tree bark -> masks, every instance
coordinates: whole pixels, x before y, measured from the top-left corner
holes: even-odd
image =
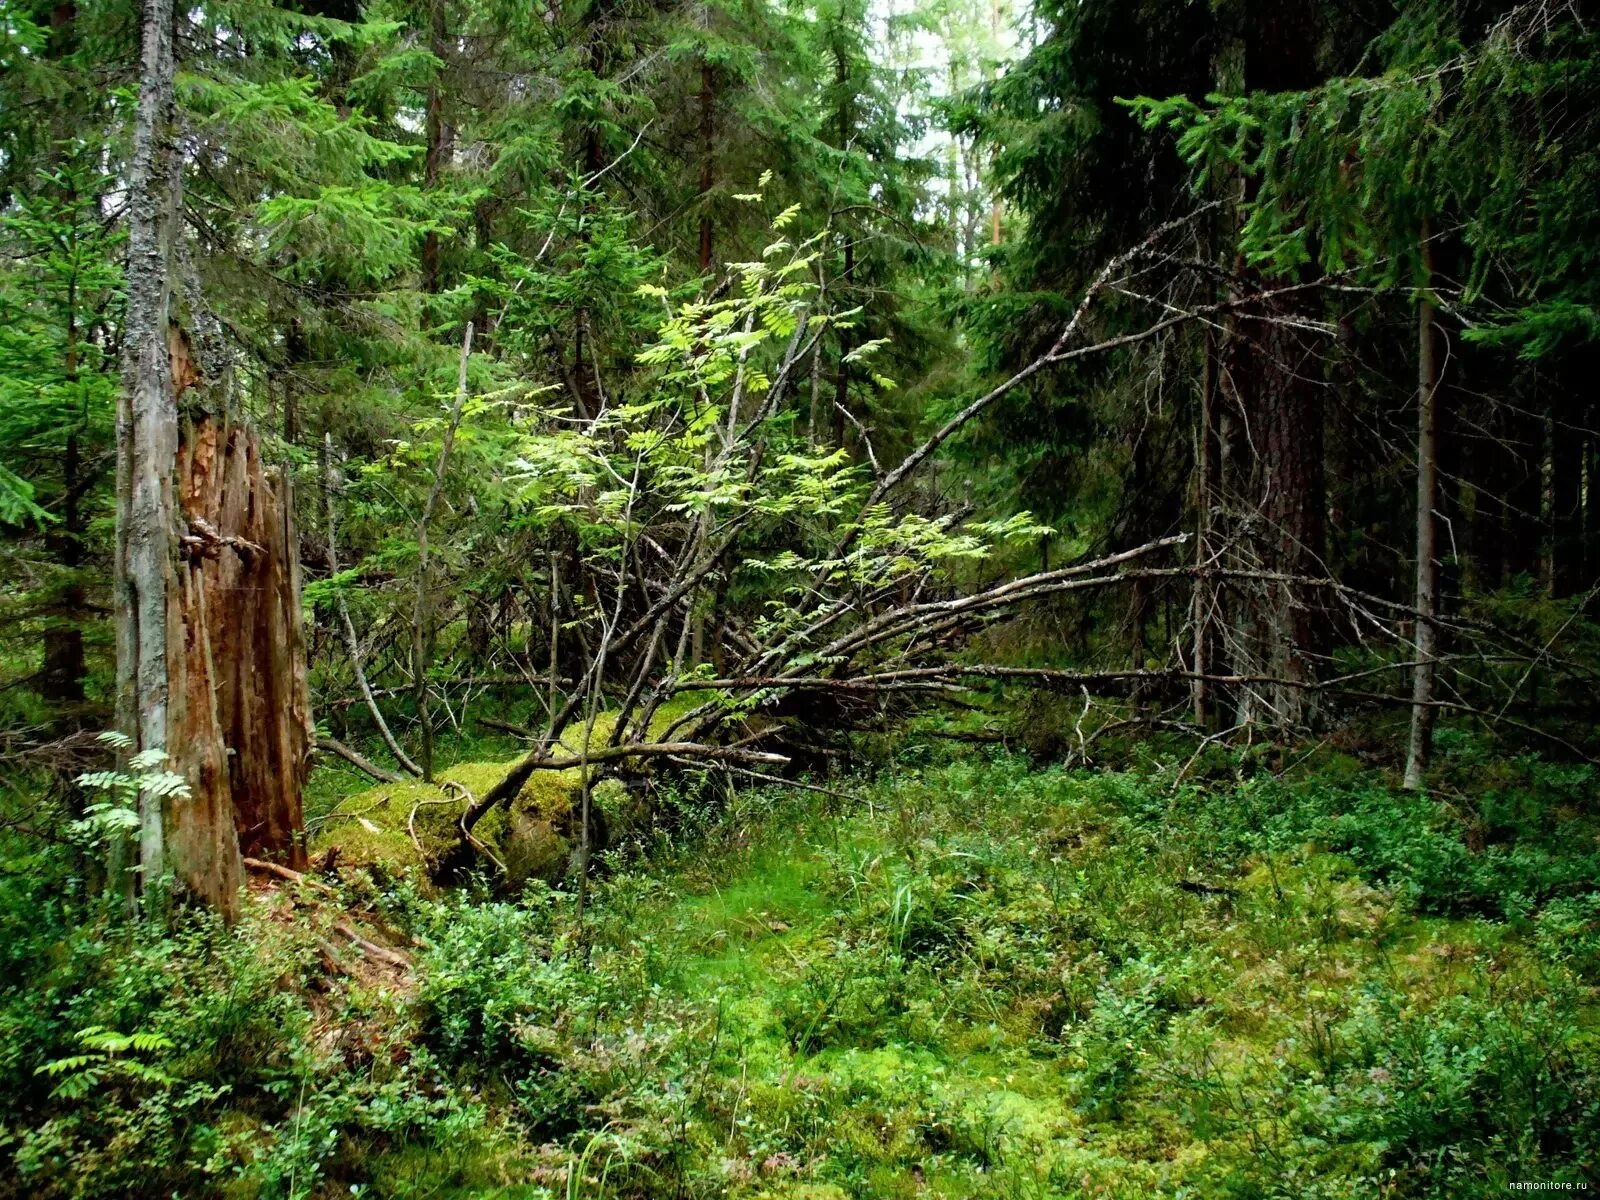
[[[147,0],[143,20],[139,94],[128,180],[127,312],[123,332],[123,385],[118,404],[118,483],[114,594],[118,620],[117,721],[139,752],[160,751],[188,784],[189,795],[140,795],[137,882],[155,911],[167,879],[233,918],[242,881],[241,836],[252,849],[293,862],[302,860],[300,798],[310,740],[309,704],[299,627],[298,558],[287,506],[267,483],[256,443],[248,431],[200,414],[180,437],[180,394],[200,379],[185,335],[174,320],[174,283],[182,175],[174,144],[174,0]]]
[[[117,657],[118,713],[137,750],[162,750],[199,794],[193,799],[139,796],[139,879],[147,891],[156,889],[169,870],[204,898],[229,911],[242,873],[232,819],[216,820],[216,797],[205,788],[214,782],[222,758],[207,746],[181,746],[177,734],[187,725],[189,700],[178,578],[178,506],[173,486],[173,466],[178,450],[178,413],[168,339],[171,305],[171,266],[178,183],[173,145],[173,0],[147,0],[142,24],[138,95],[128,184],[128,310],[123,328],[123,388],[118,403],[117,442]]]
[[[699,269],[702,274],[711,271],[713,260],[713,224],[709,206],[714,180],[715,97],[715,70],[709,59],[702,57],[701,68],[701,88],[699,97],[701,157],[698,191],[701,210],[699,221]]]
[[[1228,537],[1228,565],[1299,577],[1321,575],[1326,503],[1323,452],[1323,405],[1315,374],[1320,369],[1315,351],[1295,326],[1296,312],[1283,300],[1265,300],[1243,307],[1227,348],[1223,374],[1230,382],[1228,501],[1236,516]],[[1326,623],[1314,592],[1291,582],[1266,580],[1243,587],[1235,605],[1230,658],[1235,674],[1282,679],[1283,683],[1247,687],[1238,694],[1238,720],[1293,729],[1311,722],[1314,693],[1304,685],[1314,681],[1326,639]],[[1269,286],[1250,274],[1241,283],[1245,288]]]
[[[1280,294],[1250,297],[1296,281],[1294,277],[1268,279],[1240,262],[1235,265],[1236,287],[1245,301],[1229,330],[1221,364],[1229,393],[1230,445],[1224,452],[1234,469],[1227,496],[1236,513],[1229,558],[1288,576],[1320,575],[1326,520],[1323,408],[1319,356],[1303,326],[1300,299]],[[1310,724],[1317,666],[1326,642],[1326,616],[1318,610],[1315,593],[1292,583],[1265,581],[1237,597],[1231,665],[1236,673],[1283,680],[1239,691],[1238,720],[1288,728]],[[1232,6],[1225,23],[1230,30],[1227,75],[1239,79],[1244,90],[1291,91],[1314,85],[1320,17],[1312,6],[1270,5],[1261,12],[1246,4]]]
[[[412,661],[414,696],[422,738],[420,765],[422,778],[431,783],[433,776],[433,730],[428,692],[427,673],[431,660],[433,640],[430,586],[429,526],[442,494],[455,438],[467,394],[467,369],[473,338],[473,324],[468,322],[461,347],[456,397],[444,436],[433,482],[418,524],[418,575],[415,596],[412,631]]]
[[[1422,789],[1430,757],[1437,709],[1433,705],[1437,665],[1438,568],[1436,511],[1439,497],[1437,400],[1439,381],[1436,341],[1436,310],[1429,291],[1432,285],[1432,259],[1426,227],[1422,237],[1423,293],[1418,306],[1418,438],[1417,442],[1415,607],[1417,611],[1413,684],[1413,709],[1403,785],[1410,791]]]
[[[242,854],[301,867],[305,862],[301,798],[314,742],[300,611],[298,549],[287,473],[268,474],[254,430],[205,416],[191,425],[180,449],[178,471],[187,526],[184,613],[186,637],[205,658],[210,695],[197,694],[196,711],[215,708],[216,728],[195,728],[196,737],[221,738],[237,843]]]
[[[118,495],[115,591],[118,614],[118,720],[138,751],[162,751],[191,788],[191,797],[140,795],[137,879],[150,904],[170,872],[180,884],[231,916],[242,875],[224,752],[210,689],[210,654],[203,638],[189,639],[183,615],[194,610],[193,582],[179,562],[179,513],[175,480],[179,427],[173,355],[180,342],[171,337],[172,261],[180,182],[173,139],[175,57],[173,0],[147,0],[143,11],[139,91],[128,180],[127,306],[118,429]]]

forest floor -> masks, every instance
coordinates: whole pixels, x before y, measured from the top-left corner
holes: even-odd
[[[412,871],[349,858],[303,887],[258,878],[240,924],[227,930],[199,912],[171,933],[84,921],[40,869],[1,874],[0,1101],[0,1196],[318,1198],[567,1200],[1182,1197],[1476,1197],[1535,1182],[1600,1186],[1600,823],[1591,769],[1503,755],[1445,730],[1434,799],[1394,791],[1385,771],[1326,751],[1311,759],[1264,748],[1198,760],[1148,744],[1120,771],[1043,767],[988,749],[937,762],[908,747],[872,778],[830,781],[834,794],[772,789],[679,799],[662,835],[610,856],[580,919],[572,890],[532,882],[512,897],[488,880],[440,890]],[[412,845],[407,822],[434,806],[410,784],[337,802],[376,847]],[[404,951],[410,965],[364,961],[350,928]],[[449,769],[467,780],[495,773],[482,763]],[[314,861],[340,834],[325,820]]]
[[[1600,854],[1586,774],[1526,761],[1477,772],[1476,812],[1392,792],[1379,777],[1346,761],[1283,782],[1267,772],[1178,782],[1174,767],[1102,774],[1032,769],[1002,757],[894,772],[846,799],[744,793],[716,823],[621,871],[596,889],[582,930],[562,918],[544,927],[546,984],[563,999],[527,1002],[514,984],[477,975],[505,949],[456,934],[432,952],[480,1007],[504,1000],[510,1024],[501,1063],[483,1079],[524,1150],[461,1170],[458,1185],[516,1196],[592,1196],[931,1197],[1492,1195],[1527,1180],[1595,1181],[1600,1120]],[[527,903],[543,912],[568,906],[549,893]]]

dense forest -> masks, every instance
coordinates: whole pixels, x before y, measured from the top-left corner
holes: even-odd
[[[0,1197],[712,1198],[1463,1197],[1600,1185],[1600,11],[1575,0],[0,0]]]

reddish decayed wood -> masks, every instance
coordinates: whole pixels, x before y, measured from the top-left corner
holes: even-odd
[[[196,544],[182,566],[184,642],[189,657],[190,715],[202,721],[209,706],[220,737],[185,739],[180,744],[210,743],[224,748],[223,762],[199,763],[198,775],[211,795],[201,799],[202,819],[215,820],[226,812],[211,803],[232,805],[231,829],[243,855],[304,867],[301,800],[313,737],[299,607],[298,559],[285,478],[269,479],[254,430],[207,416],[192,426],[179,452],[179,475],[183,513],[191,529],[207,531],[205,545]],[[210,705],[196,693],[204,679]]]

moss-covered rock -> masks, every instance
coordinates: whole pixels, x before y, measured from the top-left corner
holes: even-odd
[[[464,865],[459,821],[468,804],[497,785],[514,762],[463,762],[440,771],[434,784],[412,781],[380,785],[344,799],[324,820],[313,840],[313,853],[336,850],[340,864],[372,867],[386,874],[421,873],[431,878],[454,873]],[[533,879],[555,882],[568,873],[580,840],[581,774],[576,769],[535,771],[510,807],[497,807],[478,821],[473,833],[505,867],[507,885],[514,890]],[[591,852],[596,852],[646,827],[652,818],[647,789],[610,778],[597,781],[591,792]],[[660,708],[652,724],[652,733],[659,733],[697,701],[686,695]],[[613,715],[601,714],[595,722],[594,744],[604,744],[612,731]],[[559,745],[562,753],[577,754],[575,730]]]
[[[381,785],[346,799],[329,815],[313,842],[313,850],[336,849],[340,863],[373,867],[392,875],[420,868],[430,877],[460,863],[460,819],[470,802],[493,787],[510,767],[510,763],[468,762],[441,771],[434,785],[415,781]],[[491,810],[478,823],[473,834],[505,864],[514,886],[533,878],[555,880],[565,873],[570,847],[562,831],[572,820],[573,795],[579,792],[580,780],[576,771],[536,772],[510,807]]]

